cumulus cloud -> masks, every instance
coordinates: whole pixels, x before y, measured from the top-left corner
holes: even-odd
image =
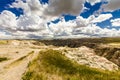
[[[16,23],[16,18],[18,17],[14,16],[16,15],[11,12],[6,10],[4,10],[0,15],[0,29],[5,30],[10,30],[11,31],[16,29],[17,24]]]
[[[120,34],[120,30],[117,30],[113,28],[113,29],[104,28],[104,29],[99,27],[98,25],[97,27],[95,23],[94,25],[92,21],[94,21],[96,19],[98,20],[97,22],[104,21],[102,20],[101,19],[101,18],[95,18],[95,16],[90,16],[90,17],[86,19],[80,16],[78,16],[77,19],[66,22],[65,21],[63,18],[59,23],[55,24],[52,23],[49,25],[50,29],[53,33],[55,37],[60,37],[58,38],[63,37],[61,38],[65,37],[63,38],[68,37],[73,37],[71,38],[76,37],[84,37],[82,36],[87,37],[108,37],[119,36]],[[109,19],[107,18],[105,19],[103,20],[105,20]],[[99,19],[101,20],[99,20],[97,19]]]
[[[33,16],[22,15],[18,18],[15,16],[16,15],[11,12],[6,10],[4,10],[0,15],[0,27],[1,25],[0,29],[4,30],[13,31],[40,31],[45,29],[46,27],[45,26],[45,22],[43,18],[41,18],[38,16],[33,15]]]
[[[24,31],[39,31],[45,29],[44,23],[45,24],[43,19],[38,16],[33,15],[35,16],[31,16],[21,15],[17,21],[17,30]]]
[[[82,16],[77,16],[76,20],[77,26],[75,27],[85,27],[89,25],[90,23],[91,25],[91,23],[95,18],[95,16],[93,15],[87,18],[83,18]]]
[[[59,16],[54,16],[46,15],[45,12],[47,8],[48,10],[48,4],[42,4],[38,1],[40,0],[26,0],[26,2],[25,2],[22,0],[16,0],[16,2],[12,3],[13,4],[9,6],[12,8],[22,8],[24,12],[24,15],[29,16],[34,16],[35,15],[40,17],[43,18],[44,21],[49,22],[49,21],[57,19]]]
[[[84,6],[85,1],[89,2],[91,5],[95,5],[93,4],[103,1],[101,0],[49,0],[48,8],[45,8],[47,9],[43,12],[46,14],[52,16],[58,16],[62,14],[66,14],[79,15],[85,7]]]
[[[103,14],[99,15],[98,17],[96,17],[93,15],[91,15],[91,16],[87,18],[83,18],[82,16],[77,16],[76,20],[77,26],[78,27],[85,27],[93,23],[97,23],[102,22],[111,18],[112,16],[112,14]]]
[[[102,14],[100,15],[92,21],[93,23],[100,22],[110,19],[112,16],[113,18],[112,14]]]
[[[90,25],[86,27],[82,27],[74,29],[73,33],[72,31],[73,35],[84,35],[90,37],[116,37],[120,35],[120,30],[113,29],[109,29],[105,28],[104,29],[99,27],[99,26],[94,25],[90,26]]]
[[[120,18],[115,19],[111,20],[112,26],[116,27],[120,27]]]
[[[45,16],[49,16],[47,15],[51,16],[51,15],[53,16],[51,17],[56,16],[63,14],[68,14],[79,15],[80,13],[84,8],[84,2],[86,1],[92,3],[90,4],[94,4],[102,1],[104,0],[49,0],[49,4],[40,4],[39,0],[17,0],[13,3],[11,3],[13,4],[9,6],[12,8],[22,8],[24,12],[24,14],[28,15],[35,14],[40,16],[44,16],[44,14],[46,14]]]
[[[16,17],[15,14],[10,11],[4,10],[0,15],[0,31],[3,31],[8,32],[6,33],[12,36],[12,38],[30,38],[28,37],[32,38],[31,37],[30,35],[34,35],[33,37],[41,36],[42,37],[46,36],[50,36],[51,34],[47,26],[47,21],[53,20],[57,17],[46,17],[48,16],[43,14],[43,10],[47,7],[47,4],[41,5],[43,4],[40,4],[39,0],[26,0],[26,2],[25,2],[22,0],[16,0],[16,2],[15,2],[11,5],[9,6],[12,8],[22,8],[24,12],[24,14],[19,17]]]
[[[64,36],[67,35],[65,36],[70,35],[71,35],[72,31],[75,26],[77,26],[76,22],[71,20],[72,21],[65,22],[64,18],[62,19],[61,20],[61,21],[56,24],[52,23],[50,23],[49,28],[51,32],[52,32],[54,36],[61,36],[59,35]]]
[[[106,29],[108,28],[103,29],[98,26],[95,26],[97,25],[90,23],[95,19],[97,19],[93,15],[88,18],[84,18],[80,16],[78,16],[75,20],[71,20],[67,22],[66,22],[64,18],[61,18],[59,22],[55,24],[51,22],[49,26],[49,28],[46,24],[45,26],[44,20],[43,20],[37,16],[31,16],[21,15],[17,20],[15,16],[14,15],[16,26],[15,25],[15,30],[14,32],[10,30],[9,29],[12,25],[8,27],[8,30],[9,35],[6,35],[6,33],[2,34],[2,39],[3,37],[5,38],[10,37],[12,40],[12,38],[23,39],[29,39],[33,38],[37,39],[48,38],[66,38],[64,37],[68,38],[83,37],[104,37],[119,36],[120,34],[120,30],[112,29]],[[1,27],[3,24],[0,24]],[[0,23],[2,23],[2,21],[0,21]],[[9,12],[7,14],[10,12],[8,11],[5,12]],[[0,14],[3,16],[2,14],[4,13]],[[7,19],[6,16],[5,19]],[[12,15],[11,12],[10,14]],[[99,19],[101,19],[100,17]],[[4,30],[6,30],[5,28]]]
[[[105,12],[108,11],[112,12],[112,11],[120,9],[120,0],[85,0],[88,2],[92,5],[96,4],[97,3],[102,2],[102,6],[101,6],[100,10],[104,10]],[[99,12],[99,11],[98,10],[98,12]]]
[[[76,16],[78,17],[74,20],[71,20],[66,22],[64,18],[62,18],[61,14],[71,14],[76,15],[80,13],[84,7],[83,6],[85,0],[50,0],[49,3],[50,4],[42,4],[38,1],[40,0],[26,0],[26,2],[25,2],[22,0],[17,0],[11,5],[9,6],[12,8],[22,8],[24,12],[24,14],[18,17],[15,16],[15,14],[9,11],[5,10],[0,14],[0,37],[3,38],[9,38],[26,39],[33,38],[37,39],[46,38],[54,38],[77,37],[89,37],[93,36],[97,37],[110,36],[119,36],[120,34],[120,30],[112,29],[106,29],[108,28],[103,29],[98,26],[92,23],[96,23],[104,21],[109,19],[113,16],[110,14],[102,14],[97,17],[96,17],[93,15],[87,18],[84,18],[80,16]],[[86,0],[89,2],[93,5],[96,3],[100,2],[102,0]],[[58,18],[61,20],[57,23],[52,23],[51,21],[56,19]],[[117,20],[111,20],[111,21],[113,24],[114,25]],[[50,23],[48,27],[47,22],[51,22]]]
[[[83,8],[84,0],[49,0],[49,4],[47,10],[46,8],[45,14],[49,15],[56,16],[63,14],[68,14],[79,15],[80,11],[81,12]]]
[[[48,24],[46,23],[52,20],[56,19],[56,17],[52,17],[52,18],[49,16],[43,14],[43,13],[45,9],[46,7],[47,9],[47,4],[43,4],[43,5],[38,1],[40,0],[26,0],[26,2],[25,2],[22,0],[17,0],[13,3],[11,3],[13,4],[9,6],[12,8],[22,8],[24,12],[24,14],[20,16],[20,17],[16,19],[16,25],[17,23],[16,30],[17,31],[21,31],[32,32],[44,30],[46,29],[46,26],[44,25]]]
[[[90,5],[94,5],[96,3],[101,2],[101,0],[85,0],[88,2],[92,4]]]
[[[22,8],[24,12],[25,15],[30,15],[35,14],[41,16],[43,15],[43,12],[46,7],[47,9],[47,4],[41,5],[43,4],[40,4],[39,0],[26,0],[26,2],[25,2],[22,0],[17,0],[13,3],[11,3],[13,4],[9,6],[12,8]]]

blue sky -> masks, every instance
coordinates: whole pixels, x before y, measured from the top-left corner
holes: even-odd
[[[23,13],[22,9],[10,8],[8,8],[8,5],[13,3],[15,0],[0,0],[0,12],[2,12],[4,10],[9,10],[16,14],[18,16],[20,16],[22,13],[23,15]],[[101,2],[97,3],[94,5],[92,5],[88,2],[87,2],[83,5],[86,5],[84,6],[90,9],[85,11],[85,12],[79,14],[85,18],[87,18],[91,15],[96,11],[99,10],[102,3]],[[65,18],[66,21],[75,19],[76,17],[77,16],[69,15],[65,15],[64,14]],[[115,18],[119,18],[120,16],[120,10],[118,10],[111,13],[113,14]],[[104,23],[100,23],[100,26],[104,27],[103,26],[105,27],[106,26],[112,25],[108,22],[110,21],[108,20],[106,21],[102,22]],[[40,0],[42,4],[48,3],[48,0]],[[58,19],[54,21],[53,22],[59,21],[58,20]],[[102,25],[103,24],[105,25]]]
[[[99,15],[104,14],[110,14],[113,16],[109,18],[100,22],[96,22],[95,25],[98,26],[103,29],[105,28],[110,29],[114,29],[119,30],[120,28],[120,26],[116,26],[118,27],[112,25],[111,20],[119,19],[120,17],[120,10],[117,8],[111,11],[107,10],[109,11],[104,11],[104,8],[101,8],[101,7],[103,4],[104,3],[98,0],[98,2],[97,2],[93,4],[91,4],[91,3],[89,0],[83,3],[83,4],[85,8],[82,10],[83,11],[79,13],[79,16],[80,16],[84,18],[84,19],[88,19],[89,17],[93,15],[97,18]],[[16,0],[0,0],[0,11],[1,15],[3,11],[4,12],[6,10],[11,12],[16,15],[17,18],[16,19],[20,17],[21,15],[25,15],[24,10],[22,7],[15,7],[17,6],[13,7],[10,7],[11,4],[12,6],[15,1]],[[60,14],[63,18],[64,16],[65,22],[68,22],[72,20],[72,21],[76,20],[76,19],[78,16],[78,15],[76,16],[69,13],[67,14],[61,14],[63,13]],[[50,20],[46,23],[52,24],[50,23],[54,24],[52,23],[56,24],[60,22],[61,22],[61,20],[59,16],[57,18],[53,20]],[[49,0],[40,0],[39,3],[39,4],[44,5],[46,4],[49,5]],[[23,1],[23,4],[26,3],[26,0],[20,0],[22,1]],[[6,30],[3,31],[4,33],[9,33],[9,31],[7,32],[4,31],[8,31]],[[2,33],[2,30],[4,29],[0,29],[1,33]],[[104,4],[109,4],[109,2],[108,2]],[[116,1],[120,2],[118,0],[114,0]],[[3,25],[1,24],[0,24],[1,27]],[[21,1],[19,0],[18,1],[18,2]],[[10,34],[12,34],[11,31]],[[36,1],[38,0],[34,0]],[[57,0],[59,1],[61,1],[59,0]],[[95,2],[95,0],[93,1]],[[114,20],[113,22],[115,22]],[[61,0],[62,1],[64,0]],[[97,14],[98,13],[100,14]],[[56,15],[55,16],[56,18]]]
[[[9,9],[9,5],[13,3],[15,0],[0,0],[0,12],[4,11],[2,10],[7,10],[11,11],[17,15],[17,16],[21,16],[19,15],[23,14],[22,9],[10,8]]]
[[[17,15],[15,16],[21,16],[19,15],[23,14],[23,10],[19,8],[19,9],[14,8],[10,8],[7,6],[11,4],[16,0],[0,0],[0,12],[4,11],[2,10],[7,10],[11,11],[15,14]],[[85,18],[87,18],[91,15],[96,11],[100,9],[100,6],[103,4],[101,2],[97,3],[94,5],[92,5],[88,2],[87,2],[83,5],[88,8],[90,9],[85,11],[85,12],[79,14]],[[120,18],[120,10],[116,10],[112,12],[111,12],[113,16],[112,20],[113,19],[116,18]],[[107,26],[111,26],[110,21],[108,20],[106,21],[102,21],[104,22],[97,24],[103,28]],[[64,14],[65,18],[66,21],[75,19],[76,17],[77,16],[69,15],[65,15]],[[41,0],[39,1],[43,4],[48,3],[48,0]],[[56,22],[57,21],[58,23],[58,19],[52,22]],[[106,13],[110,13],[108,12],[104,12],[104,14]]]

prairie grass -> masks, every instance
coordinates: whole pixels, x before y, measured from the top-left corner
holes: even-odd
[[[22,80],[120,80],[120,71],[114,72],[106,71],[93,68],[92,68],[82,65],[77,64],[77,63],[70,60],[61,53],[63,52],[56,50],[47,50],[45,51],[40,51],[40,52],[36,59],[35,59],[31,62],[28,64],[28,69],[23,75]]]
[[[120,43],[120,37],[114,37],[112,38],[102,38],[104,43]]]
[[[9,42],[6,40],[0,40],[0,45],[7,44]]]

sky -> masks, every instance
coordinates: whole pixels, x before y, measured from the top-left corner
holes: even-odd
[[[120,37],[120,0],[0,0],[0,39],[47,39],[66,38],[80,38],[99,37]]]

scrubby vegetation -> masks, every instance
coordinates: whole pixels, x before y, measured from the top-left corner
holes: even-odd
[[[47,45],[61,46],[66,46],[74,48],[76,47],[85,46],[92,48],[94,48],[98,45],[102,43],[104,44],[109,43],[120,43],[120,38],[118,37],[114,37],[116,38],[87,38],[73,39],[60,39],[46,40],[37,40],[35,44],[34,42],[35,45],[39,45],[40,41],[41,42]]]
[[[120,38],[118,37],[114,37],[112,38],[103,38],[105,44],[106,43],[120,43]]]
[[[96,69],[81,65],[77,64],[77,63],[70,60],[66,57],[63,55],[61,51],[53,50],[47,50],[45,51],[40,51],[40,52],[36,59],[35,59],[31,62],[30,62],[28,66],[28,70],[24,73],[22,79],[25,80],[120,80],[120,72],[113,72],[100,70]]]
[[[5,44],[9,43],[8,42],[7,40],[0,40],[0,45]]]
[[[0,57],[0,62],[8,60],[8,58],[6,57]]]

